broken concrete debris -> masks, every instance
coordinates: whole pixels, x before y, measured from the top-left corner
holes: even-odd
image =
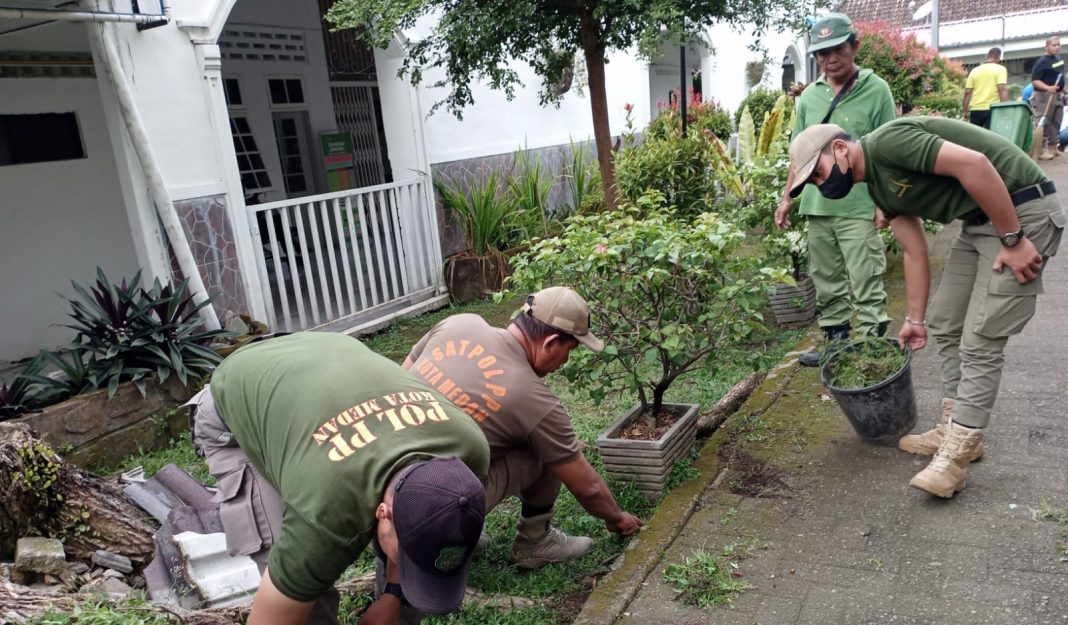
[[[66,554],[61,540],[52,538],[32,537],[18,539],[16,546],[15,567],[21,572],[59,575],[67,570]]]
[[[131,560],[127,557],[104,550],[98,550],[93,553],[91,559],[92,563],[105,568],[114,570],[123,573],[129,573],[133,572],[133,566]]]

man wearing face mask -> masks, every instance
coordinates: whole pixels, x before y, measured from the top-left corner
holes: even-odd
[[[606,484],[586,459],[563,405],[542,379],[565,364],[571,352],[581,345],[598,352],[605,346],[590,330],[591,315],[585,300],[572,289],[557,285],[530,295],[519,314],[506,329],[494,328],[479,316],[470,314],[453,315],[438,324],[414,346],[403,365],[462,409],[479,424],[491,448],[491,463],[485,483],[487,511],[512,494],[518,496],[522,504],[511,558],[518,567],[531,569],[586,554],[594,544],[589,537],[567,535],[551,525],[554,506],[562,485],[567,487],[588,513],[603,520],[607,529],[627,537],[641,528],[641,519],[621,509]]]
[[[883,335],[890,318],[886,312],[886,295],[883,282],[885,259],[881,240],[875,226],[876,207],[862,185],[855,187],[832,184],[819,189],[806,190],[801,196],[800,213],[808,219],[809,232],[810,270],[817,292],[817,307],[820,312],[819,325],[829,341],[849,338],[854,314],[857,319],[857,332],[861,335]],[[851,20],[842,13],[830,13],[811,27],[809,51],[815,55],[822,75],[798,97],[794,136],[811,126],[832,121],[859,138],[895,118],[895,106],[888,84],[868,69],[860,69],[854,61],[859,45]],[[778,228],[789,227],[792,198],[785,192],[774,217]],[[817,350],[801,354],[800,363],[809,366],[819,365],[821,355]],[[786,184],[789,190],[794,175],[791,170]]]
[[[928,325],[940,353],[943,389],[942,418],[933,430],[902,438],[898,447],[910,453],[935,456],[927,467],[912,479],[910,484],[936,496],[949,498],[964,488],[968,464],[983,455],[982,441],[999,388],[1007,338],[1021,332],[1034,313],[1045,263],[1058,250],[1066,219],[1053,184],[1027,154],[1001,136],[965,122],[938,117],[917,117],[895,120],[857,141],[835,124],[815,125],[794,138],[789,151],[796,174],[790,193],[799,194],[806,184],[841,187],[866,181],[873,200],[882,208],[904,253],[907,311],[898,340],[918,350],[926,346]],[[951,247],[939,286],[928,311],[930,269],[922,219],[947,223],[960,219],[963,228]]]

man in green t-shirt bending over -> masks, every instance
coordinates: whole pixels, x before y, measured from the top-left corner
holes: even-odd
[[[932,494],[948,498],[964,488],[967,465],[982,455],[982,439],[998,392],[1007,339],[1021,331],[1035,312],[1037,296],[1042,292],[1042,269],[1059,246],[1066,219],[1053,183],[1032,160],[1009,140],[966,122],[930,117],[897,119],[857,141],[833,124],[813,126],[794,139],[789,152],[797,175],[790,193],[796,194],[809,182],[821,190],[845,187],[864,180],[875,203],[883,209],[904,252],[907,311],[898,339],[916,350],[926,346],[928,324],[942,360],[943,416],[936,429],[902,438],[898,446],[908,452],[935,457],[910,483]],[[927,317],[930,270],[922,219],[942,222],[962,220],[962,231],[953,244]]]
[[[457,609],[464,595],[469,564],[484,524],[485,494],[479,478],[489,469],[489,448],[476,423],[397,365],[348,336],[328,333],[300,333],[271,339],[239,349],[216,369],[210,387],[194,398],[194,442],[205,454],[210,472],[218,479],[220,514],[231,555],[250,555],[264,575],[253,604],[248,624],[337,623],[338,594],[332,585],[371,541],[387,566],[385,588],[360,622],[395,624],[405,600],[421,612],[444,613]]]

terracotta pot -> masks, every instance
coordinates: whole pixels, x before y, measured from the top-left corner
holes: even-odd
[[[445,275],[446,285],[453,300],[457,302],[466,302],[481,299],[502,289],[504,278],[511,273],[507,259],[498,252],[480,257],[469,253],[455,255],[446,260]]]

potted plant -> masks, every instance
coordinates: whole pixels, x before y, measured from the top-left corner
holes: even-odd
[[[716,353],[746,342],[762,327],[760,310],[766,303],[766,289],[786,272],[764,267],[750,255],[736,254],[745,234],[734,224],[710,212],[689,220],[678,219],[673,209],[663,209],[663,195],[652,190],[642,195],[634,206],[625,205],[617,211],[570,217],[561,236],[535,243],[530,251],[513,259],[512,288],[528,293],[550,285],[567,285],[579,290],[589,300],[597,334],[607,343],[603,353],[577,352],[563,372],[597,401],[612,392],[628,391],[637,395],[638,404],[611,426],[597,442],[608,475],[636,482],[639,489],[653,498],[661,492],[676,461],[685,455],[694,442],[698,410],[696,405],[667,403],[665,396],[675,380],[715,357]],[[638,440],[628,440],[625,436],[638,434]]]
[[[71,306],[69,327],[77,332],[73,343],[59,350],[39,354],[16,379],[21,392],[20,405],[35,412],[15,420],[28,423],[54,445],[71,445],[70,461],[79,462],[90,458],[99,463],[113,462],[126,455],[157,443],[162,430],[149,417],[166,413],[193,394],[197,383],[211,372],[221,359],[212,343],[231,334],[223,330],[204,330],[196,312],[208,302],[194,303],[185,279],[175,286],[155,280],[150,289],[141,288],[139,271],[131,281],[113,285],[99,268],[95,284],[87,288],[73,282],[75,296],[68,300]],[[0,416],[14,417],[19,411],[0,408]],[[43,375],[47,367],[56,373]]]
[[[788,326],[805,324],[815,316],[816,308],[816,293],[813,279],[803,270],[808,264],[808,240],[807,235],[808,221],[802,220],[798,226],[786,231],[777,231],[767,236],[765,240],[769,253],[775,256],[789,261],[791,281],[776,286],[770,298],[770,302],[777,321],[781,324]]]
[[[895,338],[871,337],[847,343],[834,349],[824,350],[825,357],[820,372],[821,382],[829,389],[856,432],[865,441],[873,444],[896,445],[899,439],[913,429],[917,420],[914,392],[911,381],[911,350],[900,348]]]

